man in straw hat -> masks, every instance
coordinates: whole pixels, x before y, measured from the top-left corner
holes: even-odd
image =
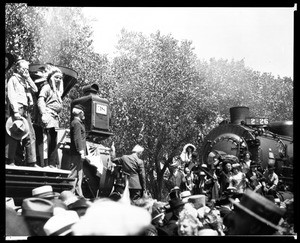
[[[282,232],[285,230],[277,225],[285,213],[284,209],[280,208],[274,203],[261,195],[247,188],[245,192],[239,203],[230,198],[229,200],[234,204],[234,212],[233,222],[229,231],[229,235],[272,235],[278,232]]]
[[[33,106],[33,101],[32,92],[34,93],[38,91],[37,87],[31,78],[29,74],[29,63],[25,60],[18,60],[15,65],[14,69],[14,73],[8,81],[7,86],[7,94],[8,102],[10,106],[10,113],[13,120],[19,120],[23,117],[27,120],[29,127],[29,135],[22,139],[22,144],[25,149],[26,155],[26,161],[28,166],[34,166],[39,167],[36,164],[36,141],[35,132],[32,124],[30,112]],[[10,163],[14,163],[16,153],[19,140],[17,140],[8,134],[7,133],[6,140],[6,158]]]
[[[135,145],[133,149],[132,150],[132,154],[128,155],[124,155],[121,157],[122,161],[122,167],[124,172],[128,174],[129,174],[129,186],[130,198],[131,200],[135,200],[141,198],[144,194],[146,190],[146,179],[144,163],[141,157],[143,153],[144,149],[143,147],[139,145]]]

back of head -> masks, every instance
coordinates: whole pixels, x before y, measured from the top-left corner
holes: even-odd
[[[141,153],[145,150],[144,149],[143,147],[139,145],[135,145],[133,149],[132,150],[133,153]]]

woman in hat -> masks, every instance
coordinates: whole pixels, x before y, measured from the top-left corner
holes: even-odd
[[[183,165],[183,167],[185,167],[184,165],[188,163],[192,160],[192,156],[193,152],[197,149],[196,148],[193,144],[189,143],[185,145],[184,145],[183,149],[180,155],[180,158]]]
[[[57,67],[53,66],[48,66],[47,84],[43,85],[38,96],[38,100],[37,104],[39,112],[39,124],[45,129],[43,131],[47,138],[47,154],[48,162],[50,167],[55,167],[58,163],[58,156],[56,147],[57,145],[57,133],[56,129],[59,128],[59,114],[62,109],[62,101],[61,97],[63,93],[63,74],[61,70]],[[47,163],[47,159],[43,161]],[[47,166],[47,164],[44,165]]]

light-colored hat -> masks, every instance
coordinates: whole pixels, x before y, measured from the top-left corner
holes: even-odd
[[[151,214],[145,209],[141,207],[136,206],[113,201],[107,198],[103,198],[93,202],[93,203],[87,210],[85,214],[81,217],[79,221],[72,226],[73,235],[78,236],[82,236],[86,235],[93,236],[99,235],[103,236],[108,235],[122,236],[131,235],[138,235],[142,234],[147,227],[151,224]]]
[[[133,149],[132,148],[132,152],[143,152],[144,150],[144,148],[139,145],[135,145]]]
[[[22,119],[15,119],[11,116],[7,119],[6,124],[6,130],[8,134],[8,135],[17,140],[21,140],[28,136],[29,132],[29,125],[27,120],[23,117],[20,118]]]
[[[184,203],[188,202],[188,198],[192,195],[190,191],[184,191],[180,193],[180,196],[183,202],[186,202]]]
[[[234,163],[233,165],[232,163],[232,168],[238,168],[242,166],[238,163]]]
[[[285,210],[279,207],[274,203],[261,195],[249,189],[246,189],[242,197],[239,202],[237,202],[231,198],[228,199],[237,207],[258,220],[277,230],[282,231],[284,231],[278,224],[280,220],[284,215],[285,214]]]
[[[77,201],[78,199],[79,201],[79,197],[74,194],[73,192],[66,190],[64,191],[62,191],[59,196],[59,199],[63,201],[64,202],[66,206],[68,206],[73,203]]]
[[[6,206],[11,208],[15,210],[16,211],[22,207],[20,206],[15,206],[15,203],[13,198],[11,197],[6,197]]]
[[[72,231],[71,228],[74,223],[78,222],[80,218],[76,212],[71,210],[65,210],[65,211],[51,217],[45,224],[43,228],[47,236],[64,236],[68,234]]]
[[[206,201],[205,203],[206,197],[204,194],[196,194],[198,195],[193,195],[188,198],[188,202],[192,203],[195,207],[197,209],[201,208],[202,207],[206,206]]]
[[[45,198],[49,199],[50,198],[54,198],[59,196],[60,194],[56,192],[53,192],[53,189],[51,185],[44,185],[46,186],[41,186],[33,189],[32,192],[32,196],[34,197]]]

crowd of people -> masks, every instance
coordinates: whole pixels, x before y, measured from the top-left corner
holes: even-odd
[[[13,198],[6,198],[6,237],[59,236],[189,236],[216,236],[249,235],[275,235],[286,236],[295,234],[290,226],[293,225],[293,200],[287,201],[278,206],[271,200],[247,188],[240,200],[233,197],[224,198],[213,205],[204,194],[191,195],[189,191],[180,192],[179,188],[175,187],[171,191],[167,202],[158,201],[150,196],[145,196],[131,200],[127,181],[121,198],[107,197],[99,197],[92,200],[80,197],[71,191],[53,192],[52,186],[48,185],[37,187],[32,190],[32,196],[24,199],[21,206],[15,206]]]
[[[137,144],[130,153],[114,160],[120,162],[122,173],[121,183],[114,185],[114,190],[109,197],[90,199],[85,198],[81,187],[83,176],[83,162],[86,158],[86,134],[84,124],[84,107],[76,104],[72,110],[73,119],[70,125],[72,164],[70,176],[76,179],[74,190],[57,193],[49,185],[38,187],[32,190],[32,197],[25,198],[20,207],[15,207],[13,198],[6,198],[6,236],[118,235],[161,236],[216,236],[239,235],[294,235],[293,202],[293,197],[282,201],[277,196],[278,177],[271,163],[264,171],[256,161],[251,160],[251,153],[247,150],[240,161],[236,156],[213,153],[205,165],[199,162],[195,146],[190,143],[184,146],[181,154],[174,157],[167,173],[166,187],[168,191],[168,200],[164,202],[153,199],[147,191],[145,167],[142,158],[144,148]],[[59,68],[49,64],[35,74],[39,76],[34,82],[29,75],[29,63],[21,58],[14,63],[12,76],[7,80],[7,102],[5,152],[6,164],[16,165],[17,153],[25,153],[26,166],[41,167],[56,167],[58,162],[57,153],[57,129],[59,125],[59,114],[62,110],[63,74]],[[112,171],[118,167],[112,163]],[[32,111],[36,117],[31,117]],[[13,66],[9,64],[6,69]]]

